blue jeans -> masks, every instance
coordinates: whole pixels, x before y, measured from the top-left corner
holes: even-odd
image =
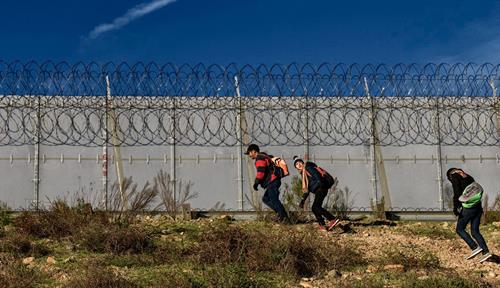
[[[478,246],[482,248],[484,253],[490,252],[484,239],[479,230],[481,216],[483,212],[481,204],[480,203],[474,207],[470,208],[464,208],[459,216],[456,227],[456,232],[467,244],[472,250],[476,249]],[[471,223],[471,231],[472,237],[466,231],[466,227],[469,222]],[[473,237],[476,241],[475,242],[472,238]]]
[[[275,211],[278,215],[280,220],[284,220],[288,218],[288,216],[279,198],[279,189],[281,185],[281,181],[282,180],[278,179],[269,184],[266,188],[265,192],[262,198],[262,201],[268,206]]]

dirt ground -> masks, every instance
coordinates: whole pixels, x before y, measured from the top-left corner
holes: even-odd
[[[369,262],[366,271],[331,271],[319,279],[304,279],[299,283],[303,287],[338,287],[340,283],[347,283],[352,280],[360,280],[373,274],[390,272],[396,275],[406,273],[410,270],[420,279],[425,279],[434,274],[427,269],[412,268],[408,269],[396,264],[378,265],[382,250],[392,249],[405,253],[405,251],[426,251],[435,256],[439,259],[439,270],[456,272],[462,277],[467,278],[471,275],[481,283],[495,287],[500,287],[500,266],[499,262],[500,246],[500,222],[495,222],[491,224],[481,226],[481,231],[488,245],[491,252],[494,256],[485,262],[479,263],[480,255],[470,261],[464,258],[470,254],[470,250],[462,239],[455,235],[455,223],[443,222],[439,223],[433,222],[410,222],[406,223],[388,223],[377,226],[352,225],[353,233],[342,233],[340,229],[330,232],[325,232],[324,236],[343,244],[354,244]],[[398,287],[398,285],[383,285],[387,287]]]

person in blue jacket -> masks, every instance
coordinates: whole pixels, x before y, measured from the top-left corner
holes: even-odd
[[[326,198],[329,189],[333,186],[334,182],[333,177],[314,163],[309,161],[305,162],[296,156],[294,158],[294,166],[302,176],[302,190],[304,193],[301,201],[298,207],[303,208],[304,204],[310,193],[316,194],[312,205],[312,211],[315,216],[321,230],[330,230],[339,224],[339,219],[336,219],[329,211],[322,207],[324,199]],[[325,219],[329,221],[328,225],[326,224]]]

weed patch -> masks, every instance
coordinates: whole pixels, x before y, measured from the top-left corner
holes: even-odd
[[[48,276],[37,269],[22,264],[18,261],[12,258],[6,257],[0,257],[0,287],[5,288],[23,288],[36,287],[43,283],[47,281]]]
[[[454,239],[457,237],[455,232],[449,228],[445,227],[435,224],[429,224],[425,225],[411,225],[405,226],[402,230],[403,233],[410,235],[425,237],[436,239]]]
[[[47,255],[51,252],[49,248],[45,245],[41,243],[34,242],[25,234],[20,233],[16,231],[12,231],[7,234],[4,238],[0,239],[0,252],[9,253],[17,257],[25,257],[29,256],[38,257]]]
[[[105,221],[105,217],[92,217],[100,214],[94,214],[91,209],[85,209],[79,205],[71,208],[67,203],[62,200],[57,200],[51,203],[50,209],[36,212],[23,211],[19,216],[14,219],[14,225],[29,235],[40,238],[53,238],[58,239],[76,234],[81,228],[88,225],[93,220]]]
[[[394,247],[386,248],[382,250],[383,255],[379,259],[379,264],[385,265],[392,264],[396,264],[404,266],[405,271],[413,269],[435,269],[440,267],[439,258],[433,254],[427,251],[425,251],[416,247],[410,246],[403,249],[399,249]]]
[[[69,282],[64,286],[70,288],[138,288],[138,285],[128,280],[121,276],[115,271],[110,268],[98,263],[91,263],[82,270],[75,271],[70,277]]]
[[[91,225],[83,229],[77,240],[81,245],[81,246],[89,251],[103,253],[105,252],[118,254],[125,253],[137,254],[152,251],[154,248],[154,243],[151,237],[143,229],[130,226],[126,227],[122,227],[114,225],[106,226],[100,224],[98,225]]]

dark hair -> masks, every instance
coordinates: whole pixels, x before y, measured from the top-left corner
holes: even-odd
[[[250,144],[247,149],[247,151],[243,154],[248,155],[251,151],[255,151],[259,153],[260,151],[260,149],[258,145],[254,144]]]
[[[453,168],[448,169],[446,173],[446,175],[447,179],[451,181],[451,175],[454,173],[451,173],[455,170],[463,171],[462,169],[453,167]]]
[[[299,162],[303,163],[305,162],[301,159],[297,157],[299,156],[295,156],[293,157],[294,161],[294,167],[295,167],[297,162]]]

